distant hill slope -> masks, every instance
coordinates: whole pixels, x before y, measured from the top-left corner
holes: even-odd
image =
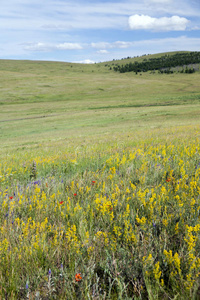
[[[93,64],[87,64],[45,61],[15,60],[0,60],[0,137],[1,147],[0,151],[8,146],[17,149],[18,145],[25,147],[52,140],[61,139],[65,141],[70,138],[76,139],[80,137],[94,137],[103,134],[108,140],[117,132],[125,133],[139,131],[154,128],[161,128],[190,125],[195,126],[200,124],[200,71],[193,74],[177,74],[163,75],[156,71],[145,72],[140,77],[133,72],[125,73],[116,72],[112,69],[116,61],[105,62]],[[165,53],[126,59],[131,63],[158,58],[167,55],[171,56],[177,53]],[[124,64],[125,59],[118,62]]]
[[[123,60],[115,62],[113,68],[114,71],[119,71],[120,73],[133,72],[137,73],[140,72],[145,72],[155,70],[159,70],[160,72],[171,73],[175,70],[171,68],[176,68],[176,71],[188,73],[192,73],[199,70],[200,58],[200,52],[176,52],[171,54],[167,53],[162,55],[155,55],[157,56],[151,55],[143,56],[138,59],[132,60],[131,58],[127,58],[124,62],[126,64],[122,64]]]
[[[160,73],[172,73],[175,71],[181,73],[191,73],[200,70],[200,52],[193,52],[180,51],[176,52],[170,52],[144,55],[135,57],[129,57],[119,60],[115,60],[91,64],[73,63],[68,62],[48,61],[19,60],[0,59],[0,72],[4,72],[4,77],[10,74],[21,76],[25,74],[28,76],[44,75],[45,76],[69,76],[74,75],[82,77],[84,75],[93,73],[93,74],[103,74],[113,72],[122,73],[133,72],[138,73],[157,70]]]
[[[152,54],[146,54],[141,56],[133,57],[129,57],[118,60],[113,59],[112,61],[102,62],[91,64],[74,63],[66,62],[50,61],[18,60],[0,59],[0,71],[19,73],[45,74],[48,75],[52,73],[60,75],[64,75],[68,72],[73,73],[80,73],[84,72],[88,73],[95,72],[99,73],[103,72],[108,72],[111,70],[118,71],[122,73],[127,72],[141,72],[151,70],[160,70],[166,68],[170,68],[179,66],[183,66],[196,64],[200,64],[200,52],[176,51],[178,52],[171,52]]]

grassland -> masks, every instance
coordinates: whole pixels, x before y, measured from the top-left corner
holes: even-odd
[[[113,62],[90,65],[48,62],[12,61],[0,60],[0,95],[0,283],[0,299],[189,299],[199,299],[200,295],[199,287],[200,263],[199,250],[200,214],[200,99],[199,72],[192,74],[120,74],[108,69]]]
[[[129,74],[119,74],[109,70],[104,64],[87,65],[46,62],[34,62],[0,61],[1,80],[0,103],[0,114],[1,140],[3,145],[17,144],[51,139],[55,135],[64,138],[109,133],[120,131],[134,130],[178,125],[197,124],[199,117],[200,89],[199,84],[199,73],[189,75],[179,74],[170,75],[148,74],[139,75]]]

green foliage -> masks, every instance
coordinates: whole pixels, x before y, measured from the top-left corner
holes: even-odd
[[[134,63],[131,62],[124,65],[118,64],[113,67],[114,71],[118,71],[121,73],[131,72],[135,72],[136,74],[140,72],[145,72],[153,70],[158,70],[162,73],[173,73],[173,70],[169,70],[172,68],[184,66],[184,71],[182,70],[181,72],[189,73],[193,73],[195,72],[195,68],[194,67],[190,68],[185,67],[185,66],[195,64],[199,64],[200,62],[200,52],[192,52],[188,53],[177,53],[173,55],[166,55],[156,58],[144,58],[142,62],[135,61]]]

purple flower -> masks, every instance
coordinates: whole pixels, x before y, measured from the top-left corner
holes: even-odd
[[[34,181],[33,184],[36,185],[40,185],[40,180],[36,181]]]

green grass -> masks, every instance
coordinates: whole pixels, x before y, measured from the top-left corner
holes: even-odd
[[[1,84],[2,88],[0,92],[0,137],[2,146],[10,145],[14,139],[16,145],[23,140],[32,142],[39,139],[40,141],[52,139],[56,134],[61,138],[93,135],[108,132],[113,133],[116,127],[118,131],[134,130],[157,127],[191,124],[198,124],[200,92],[199,81],[200,73],[164,75],[146,73],[141,76],[133,74],[121,74],[111,71],[103,64],[85,65],[64,63],[20,61],[8,61],[0,60],[0,66]]]
[[[126,64],[132,62],[141,62],[145,59],[147,59],[147,60],[151,58],[153,59],[157,58],[161,58],[159,57],[167,55],[171,56],[177,54],[177,52],[172,51],[172,52],[157,53],[155,54],[147,55],[149,54],[135,57],[126,58],[118,60],[113,60],[112,62],[108,62],[109,65],[116,64],[114,63],[121,64]],[[178,53],[188,53],[188,51],[179,51]]]
[[[200,73],[166,75],[146,73],[142,75],[116,73],[110,70],[106,63],[91,65],[49,62],[13,61],[2,61],[0,63],[0,79],[2,88],[0,92],[0,251],[0,299],[148,299],[199,299],[200,249],[200,90],[199,82]],[[76,281],[79,272],[81,277],[80,281]]]

